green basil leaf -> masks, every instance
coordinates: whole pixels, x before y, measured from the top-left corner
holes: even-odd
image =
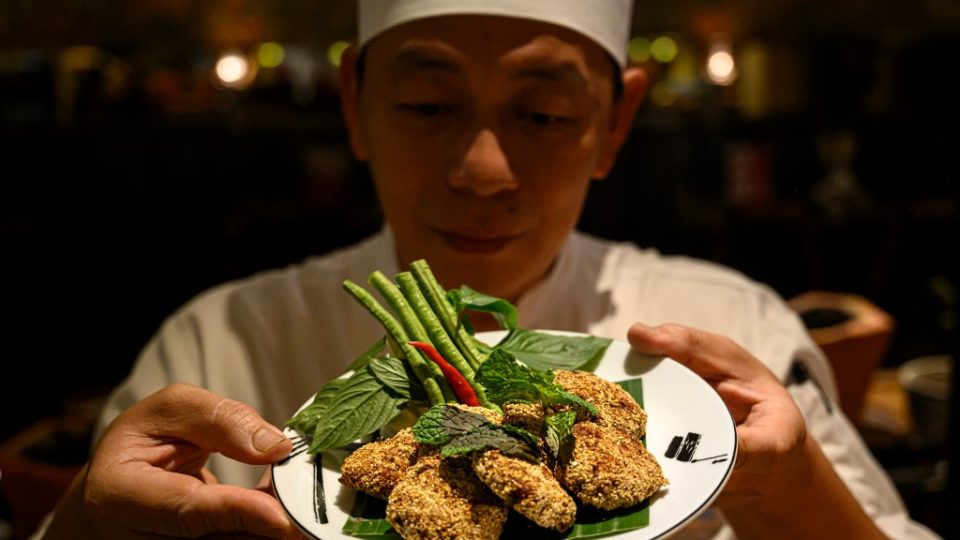
[[[507,300],[480,293],[463,284],[459,289],[453,289],[447,292],[448,298],[458,314],[463,311],[474,311],[490,313],[497,321],[501,328],[511,330],[517,328],[518,322],[517,308]]]
[[[409,400],[412,396],[410,375],[407,370],[406,364],[403,360],[395,358],[372,358],[369,364],[370,371],[379,382],[400,396]]]
[[[321,421],[316,425],[308,452],[312,454],[343,446],[351,442],[376,431],[397,415],[408,400],[387,389],[374,375],[368,366],[353,374],[334,396]]]
[[[340,388],[346,384],[347,380],[346,378],[332,380],[322,387],[315,395],[311,404],[301,410],[286,422],[285,426],[294,429],[303,436],[312,436],[318,423],[321,421],[329,405]]]
[[[536,370],[542,371],[554,369],[577,370],[575,369],[592,370],[610,345],[611,339],[588,336],[556,335],[532,330],[516,328],[497,346],[514,354],[519,361]]]
[[[421,443],[437,445],[445,444],[452,438],[466,434],[488,422],[486,418],[479,414],[463,410],[455,406],[440,404],[432,407],[419,418],[412,428],[415,439]]]

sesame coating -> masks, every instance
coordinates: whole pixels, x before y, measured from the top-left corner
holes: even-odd
[[[617,428],[639,439],[645,434],[646,421],[647,415],[628,392],[618,385],[588,372],[580,371],[556,370],[554,382],[559,385],[565,390],[593,404],[599,411],[597,417],[591,420],[599,424]]]
[[[640,441],[619,429],[590,422],[580,422],[574,426],[572,435],[574,439],[570,458],[557,466],[555,472],[557,479],[582,502],[606,510],[626,507],[638,504],[652,495],[668,482],[654,456],[648,452]]]
[[[479,481],[472,471],[469,458],[442,459],[437,455],[423,455],[415,465],[409,469],[406,476],[394,489],[388,499],[386,519],[405,540],[492,540],[499,537],[508,512],[504,503]]]
[[[473,470],[482,482],[486,485],[511,508],[540,526],[562,532],[572,526],[576,513],[576,505],[573,499],[563,488],[546,465],[508,456],[497,450],[489,450],[476,454],[473,461]]]
[[[393,489],[404,477],[407,471],[416,461],[420,444],[415,440],[411,428],[405,428],[389,439],[377,441],[363,445],[346,458],[341,466],[340,483],[381,499],[387,499]]]
[[[538,463],[506,455],[495,449],[476,451],[471,454],[444,458],[440,455],[441,446],[417,443],[410,428],[403,429],[393,438],[364,445],[346,459],[341,468],[341,483],[387,501],[386,518],[401,537],[409,540],[498,539],[511,509],[538,526],[562,533],[575,523],[577,501],[606,510],[630,507],[648,498],[668,482],[654,456],[647,452],[640,439],[646,425],[646,413],[623,388],[586,372],[557,370],[554,382],[598,407],[596,417],[582,410],[558,458],[547,450],[544,425],[545,416],[573,408],[569,405],[546,406],[540,402],[503,404],[503,414],[486,408],[452,404],[462,410],[482,415],[490,422],[515,425],[539,436]]]
[[[541,435],[543,430],[543,424],[546,411],[543,403],[508,403],[503,405],[503,423],[520,427],[534,434]]]

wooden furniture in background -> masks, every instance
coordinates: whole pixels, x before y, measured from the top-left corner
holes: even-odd
[[[873,374],[880,364],[889,346],[895,324],[892,316],[862,296],[843,292],[823,291],[808,291],[788,300],[789,305],[802,316],[814,341],[823,349],[834,370],[842,410],[855,424],[860,422],[865,396]]]

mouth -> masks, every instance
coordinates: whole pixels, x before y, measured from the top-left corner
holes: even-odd
[[[483,234],[459,232],[441,231],[436,231],[450,247],[456,251],[466,254],[489,254],[497,252],[504,248],[510,243],[521,236],[518,234],[503,234],[499,233],[489,234]]]

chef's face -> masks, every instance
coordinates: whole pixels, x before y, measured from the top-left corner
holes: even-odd
[[[514,301],[548,272],[563,242],[578,220],[590,181],[606,176],[626,135],[646,84],[642,72],[628,69],[623,75],[623,97],[614,100],[614,77],[622,76],[598,45],[574,32],[544,23],[500,17],[446,16],[411,22],[386,31],[367,44],[359,82],[354,52],[346,55],[341,70],[343,108],[355,156],[368,162],[385,216],[394,231],[400,267],[424,257],[443,285],[450,289],[466,284],[478,290]]]

